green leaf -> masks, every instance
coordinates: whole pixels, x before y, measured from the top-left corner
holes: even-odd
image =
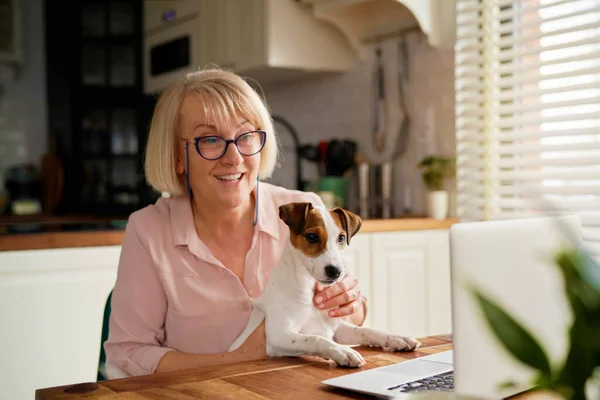
[[[551,368],[547,357],[544,351],[536,339],[503,310],[495,304],[488,298],[476,289],[472,290],[477,299],[489,326],[499,340],[510,353],[514,357],[522,363],[531,367],[539,371],[550,378],[551,375]]]

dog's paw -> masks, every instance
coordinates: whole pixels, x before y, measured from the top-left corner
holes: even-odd
[[[382,346],[385,351],[391,351],[389,352],[398,351],[412,351],[421,346],[421,343],[417,340],[413,338],[409,337],[397,336],[388,336],[386,339],[385,344]]]
[[[341,345],[331,349],[329,358],[336,362],[339,366],[350,367],[360,367],[366,364],[365,360],[360,353],[349,347]]]

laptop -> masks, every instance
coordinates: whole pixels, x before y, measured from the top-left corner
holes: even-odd
[[[453,350],[443,352],[391,365],[358,372],[323,381],[327,385],[385,398],[409,398],[411,394],[424,391],[446,392],[451,397],[486,399],[495,399],[508,397],[532,388],[528,385],[534,373],[514,360],[497,341],[482,318],[478,307],[464,284],[473,284],[510,314],[538,339],[552,362],[561,362],[568,350],[568,330],[571,314],[563,289],[560,271],[553,263],[553,254],[564,245],[581,246],[581,220],[579,216],[550,216],[498,221],[466,222],[454,224],[450,229],[453,343]],[[518,387],[500,389],[500,384],[509,381],[517,382]]]

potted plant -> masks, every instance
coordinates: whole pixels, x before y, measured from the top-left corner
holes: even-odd
[[[432,218],[439,219],[446,219],[448,212],[448,192],[443,188],[445,180],[454,176],[454,159],[446,157],[433,155],[427,155],[418,163],[418,168],[422,170],[422,178],[424,183],[428,190],[427,199],[427,215]]]
[[[553,365],[549,360],[545,351],[535,337],[523,327],[510,315],[477,288],[470,288],[488,326],[505,350],[519,362],[534,369],[536,373],[533,384],[537,389],[551,392],[562,398],[570,400],[596,400],[600,398],[600,265],[586,252],[580,248],[561,249],[555,256],[554,260],[564,279],[564,289],[574,318],[569,328],[569,348],[568,353],[562,365]],[[518,385],[520,382],[505,382],[501,385]]]

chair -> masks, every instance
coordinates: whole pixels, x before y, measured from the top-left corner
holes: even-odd
[[[106,356],[104,348],[104,344],[108,337],[109,327],[109,323],[111,312],[111,307],[112,289],[105,304],[103,320],[101,340],[100,347],[100,354],[98,367],[97,380],[98,382],[106,380],[107,378],[105,370]]]

